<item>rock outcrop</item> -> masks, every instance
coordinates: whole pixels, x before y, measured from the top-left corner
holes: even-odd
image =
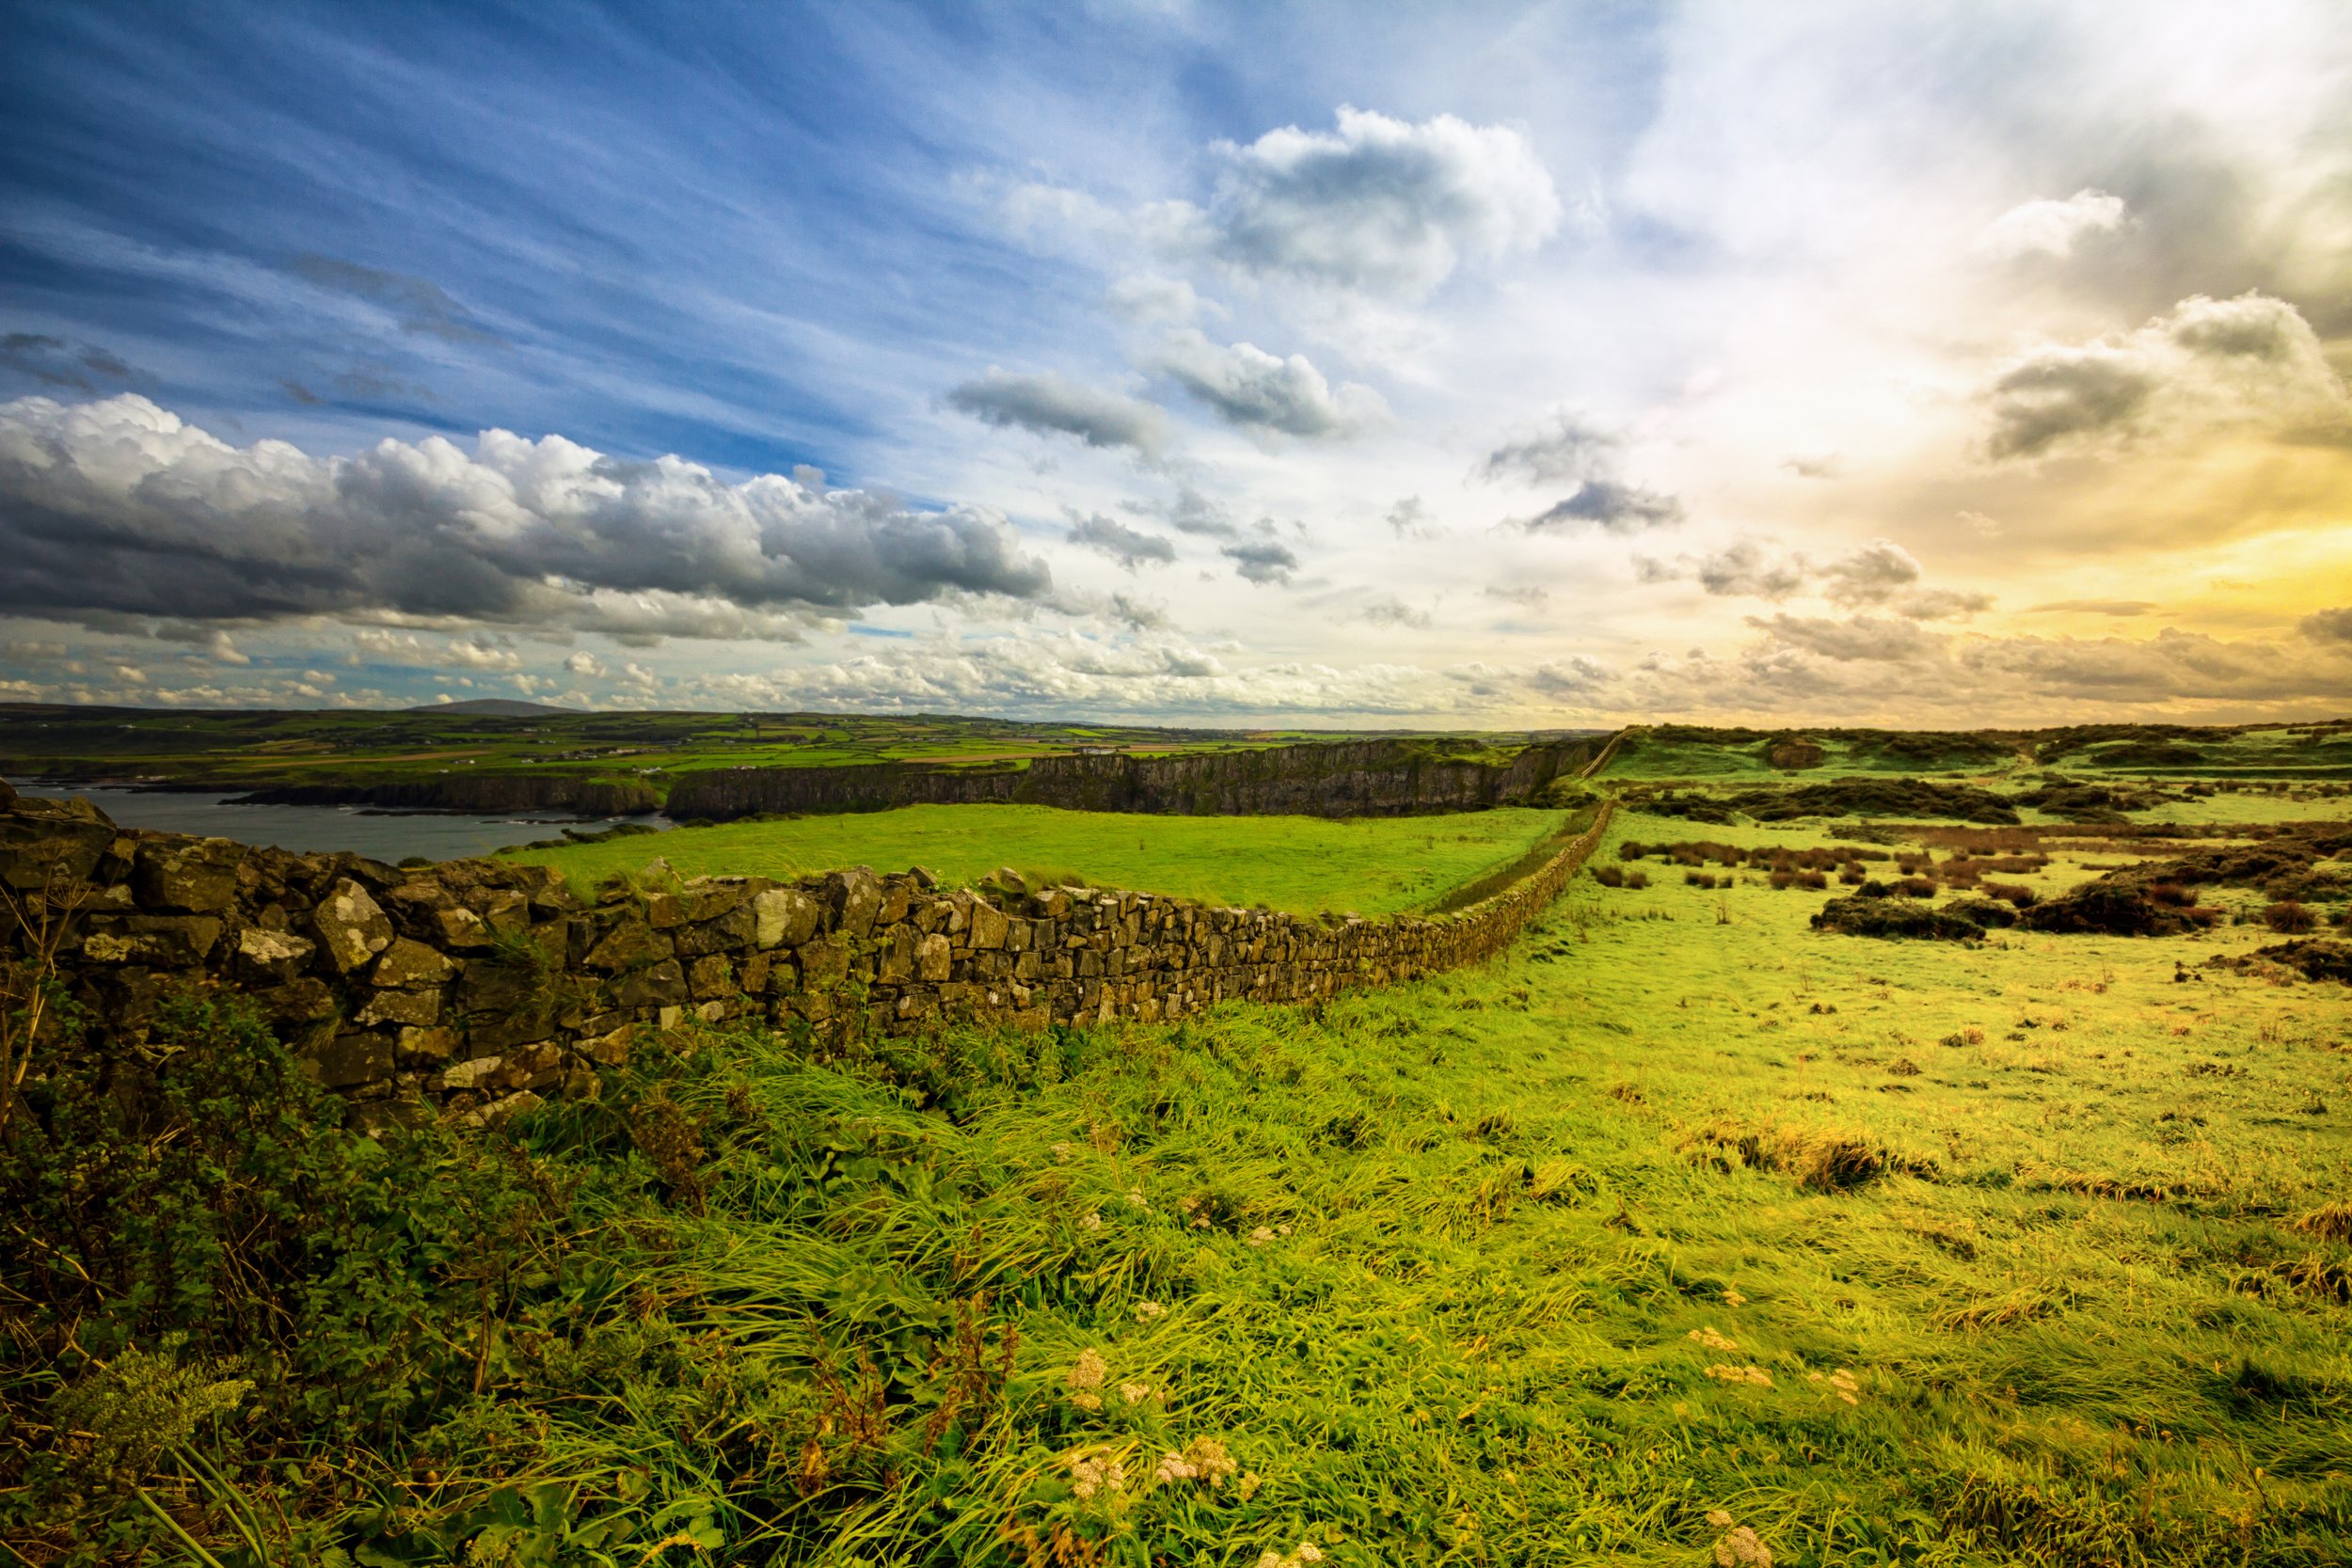
[[[550,1094],[595,1094],[598,1069],[622,1064],[651,1037],[687,1022],[757,1020],[781,1027],[909,1030],[956,1017],[1023,1026],[1179,1018],[1228,998],[1293,1003],[1433,974],[1494,953],[1554,895],[1599,840],[1608,815],[1520,881],[1452,914],[1372,921],[1216,908],[1153,895],[1072,888],[941,889],[922,871],[882,877],[861,867],[786,885],[762,878],[707,878],[643,892],[615,888],[583,900],[541,867],[473,860],[400,868],[351,854],[306,856],[219,839],[120,831],[87,800],[0,800],[0,879],[32,926],[0,915],[7,945],[26,955],[45,924],[63,932],[56,957],[99,1049],[134,1049],[145,1039],[162,999],[179,990],[235,990],[251,999],[322,1084],[348,1097],[363,1125],[442,1116],[494,1120]]]
[[[919,804],[1025,803],[1091,811],[1185,815],[1289,815],[1375,816],[1467,810],[1534,802],[1555,779],[1573,778],[1594,754],[1595,742],[1583,740],[1529,746],[1502,760],[1455,757],[1423,740],[1383,739],[1153,756],[1089,754],[1042,756],[1017,767],[953,768],[897,763],[822,768],[745,768],[686,773],[673,786],[666,804],[673,817],[721,820],[764,813],[837,813]]]

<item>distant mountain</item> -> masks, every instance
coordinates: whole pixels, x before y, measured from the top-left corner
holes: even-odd
[[[405,712],[507,717],[532,717],[574,715],[583,710],[526,701],[503,699],[476,699],[414,706]]]

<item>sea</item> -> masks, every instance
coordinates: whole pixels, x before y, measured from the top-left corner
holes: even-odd
[[[486,855],[499,848],[560,837],[565,828],[591,832],[627,821],[664,831],[675,825],[663,816],[587,817],[556,814],[478,815],[440,812],[395,811],[378,807],[232,803],[235,794],[150,790],[134,787],[18,781],[19,793],[38,797],[87,799],[119,826],[224,838],[306,853],[351,851],[390,863],[416,856],[437,861]]]

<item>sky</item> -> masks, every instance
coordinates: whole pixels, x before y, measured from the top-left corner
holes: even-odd
[[[381,706],[504,696],[585,706],[957,713],[1221,725],[1544,728],[1657,721],[1935,727],[2352,716],[2352,36],[2338,0],[2165,4],[1061,4],[579,6],[73,5],[0,11],[0,700],[246,707]]]

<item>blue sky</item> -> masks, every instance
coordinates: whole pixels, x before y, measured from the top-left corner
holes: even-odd
[[[2352,117],[2345,42],[2324,5],[2153,6],[2125,26],[2101,7],[14,7],[0,26],[0,689],[14,697],[205,704],[379,703],[520,692],[579,703],[912,708],[1360,722],[1582,723],[1632,716],[1928,718],[1963,690],[2012,719],[2332,711],[2352,692],[2347,429]]]

